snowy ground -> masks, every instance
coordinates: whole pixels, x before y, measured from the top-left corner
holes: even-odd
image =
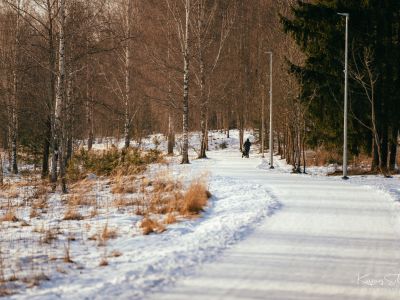
[[[56,193],[51,195],[44,213],[37,217],[29,217],[30,208],[24,202],[28,195],[21,195],[12,201],[22,202],[15,212],[21,222],[3,222],[1,228],[2,239],[0,243],[2,252],[4,277],[32,280],[32,288],[26,288],[17,281],[10,281],[6,286],[19,293],[10,296],[11,299],[102,298],[106,295],[114,295],[120,298],[142,298],[145,293],[171,283],[178,277],[193,271],[194,267],[203,262],[212,260],[225,248],[246,236],[256,224],[279,208],[279,203],[271,198],[268,190],[251,183],[239,182],[227,176],[210,175],[209,187],[213,195],[205,212],[200,218],[191,220],[183,219],[177,223],[167,226],[167,231],[159,235],[142,236],[137,224],[142,217],[135,215],[133,209],[118,208],[113,205],[114,198],[110,191],[109,180],[100,178],[88,181],[90,196],[98,208],[97,215],[90,217],[90,211],[80,211],[84,219],[80,221],[62,221],[65,211],[65,198]],[[211,170],[212,160],[192,161],[190,167],[177,164],[151,166],[146,177],[161,171],[187,181],[198,177]],[[90,237],[101,232],[105,226],[117,232],[117,238],[102,244]],[[211,140],[212,147],[221,148],[221,143],[237,147],[237,138],[227,139],[221,134],[216,134]],[[67,263],[63,260],[67,247],[74,263]],[[54,240],[43,242],[50,231],[55,235]],[[108,265],[100,268],[99,263],[103,259],[107,259]],[[41,279],[37,287],[34,278]],[[33,193],[30,188],[27,193]],[[165,146],[161,143],[160,148]]]
[[[51,280],[11,296],[10,299],[108,299],[112,298],[125,299],[189,299],[399,299],[400,281],[392,286],[385,280],[383,287],[377,287],[384,275],[400,273],[399,247],[400,193],[399,177],[385,179],[378,176],[353,177],[345,183],[338,177],[325,177],[330,168],[309,168],[309,175],[290,174],[290,167],[276,158],[276,170],[269,170],[268,163],[253,152],[250,159],[241,159],[238,149],[238,133],[234,131],[230,140],[221,133],[213,133],[208,160],[193,160],[191,166],[183,166],[173,163],[166,167],[175,177],[194,178],[200,174],[209,173],[209,188],[213,196],[207,209],[201,218],[168,225],[166,232],[158,235],[141,236],[136,225],[139,217],[132,213],[111,208],[104,214],[79,224],[86,230],[76,228],[73,222],[61,229],[72,234],[83,231],[85,236],[73,238],[69,243],[75,264],[67,264],[56,258],[52,268],[45,263],[51,257],[62,257],[67,240],[61,240],[44,253],[36,252],[39,247],[27,245],[26,251],[14,256],[17,262],[39,266]],[[120,232],[105,248],[87,238],[104,227],[106,223]],[[11,235],[28,234],[21,227],[2,229],[2,251],[12,251]],[[101,201],[107,201],[107,187],[94,187],[95,197],[106,197]],[[141,146],[145,149],[154,148],[155,138],[143,140]],[[192,159],[198,146],[198,134],[192,134]],[[159,135],[156,143],[163,151],[166,147],[166,141]],[[101,257],[109,257],[109,266],[99,267]],[[105,149],[116,141],[103,142],[95,148]],[[148,172],[157,172],[160,167],[155,165]],[[367,285],[367,279],[374,279],[372,287]],[[357,282],[358,274],[368,276]],[[112,256],[117,252],[123,255]]]
[[[352,300],[363,299],[400,299],[400,256],[399,207],[398,198],[399,178],[385,179],[375,176],[355,177],[345,182],[339,178],[321,176],[323,170],[316,170],[318,175],[304,175],[290,174],[289,168],[278,160],[276,170],[269,170],[267,162],[260,163],[260,157],[252,158],[245,163],[233,152],[219,153],[211,153],[211,158],[214,162],[214,170],[221,176],[229,176],[244,182],[251,182],[269,190],[282,205],[282,209],[271,218],[264,219],[251,234],[239,243],[227,250],[213,262],[201,265],[195,273],[180,280],[172,287],[165,288],[158,293],[147,295],[146,299],[176,300],[185,299],[267,299],[275,300],[307,299],[347,299]]]

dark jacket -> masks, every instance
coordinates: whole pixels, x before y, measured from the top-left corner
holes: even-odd
[[[248,140],[246,140],[245,144],[244,142],[244,147],[247,152],[249,151],[251,146],[251,142]]]

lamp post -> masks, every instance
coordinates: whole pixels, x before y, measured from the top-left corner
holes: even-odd
[[[261,133],[261,150],[262,158],[265,158],[264,153],[265,134],[265,98],[264,91],[261,96],[262,96],[262,108],[261,106],[262,112],[262,116]],[[263,88],[264,90],[264,85]]]
[[[269,139],[270,161],[270,169],[274,169],[273,162],[273,95],[272,91],[273,92],[272,88],[273,88],[272,82],[273,62],[273,52],[271,51],[265,52],[270,55],[270,70],[269,74],[270,88],[269,92],[270,98],[270,121],[269,128],[270,126]]]
[[[346,175],[348,175],[348,171],[347,167],[348,159],[347,139],[348,123],[347,119],[348,115],[348,37],[349,17],[349,13],[339,13],[337,14],[346,18],[345,42],[345,67],[344,71],[345,75],[345,79],[344,102],[344,130],[343,153],[343,176],[342,178],[346,180],[350,178]]]

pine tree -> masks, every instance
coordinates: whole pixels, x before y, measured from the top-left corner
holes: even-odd
[[[309,142],[314,145],[324,144],[325,147],[339,149],[342,142],[341,136],[343,105],[343,90],[344,22],[336,13],[345,12],[350,13],[350,26],[349,30],[350,46],[350,70],[364,74],[369,71],[363,66],[365,49],[372,55],[370,69],[376,79],[374,92],[377,129],[381,151],[382,168],[386,170],[389,152],[388,145],[391,140],[393,145],[398,133],[399,95],[399,85],[395,83],[399,76],[399,68],[393,63],[399,55],[398,38],[399,6],[398,1],[393,0],[381,1],[362,1],[321,0],[311,4],[299,1],[293,9],[294,19],[281,18],[285,32],[292,35],[306,56],[305,64],[301,66],[290,64],[290,69],[297,77],[302,87],[300,97],[303,102],[315,94],[319,95],[312,101],[309,111],[314,126]],[[349,134],[350,150],[354,155],[363,150],[371,151],[373,147],[371,125],[372,119],[371,106],[360,82],[351,76],[349,84],[350,114]],[[378,166],[376,154],[374,165]],[[396,149],[392,147],[393,156]],[[378,153],[375,145],[374,153]]]

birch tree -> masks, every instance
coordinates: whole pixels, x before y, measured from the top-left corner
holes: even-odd
[[[66,187],[64,156],[65,146],[65,138],[63,130],[63,112],[65,97],[65,86],[66,82],[65,77],[65,64],[66,60],[65,53],[65,0],[60,0],[59,15],[59,38],[58,61],[58,68],[56,92],[54,114],[53,137],[53,152],[52,157],[51,180],[55,184],[57,180],[57,162],[60,166],[60,175],[62,182],[62,188],[63,192],[67,192]]]
[[[190,82],[189,73],[190,62],[189,49],[189,35],[191,4],[191,0],[185,0],[183,6],[184,15],[182,19],[181,14],[181,9],[179,5],[179,1],[171,0],[166,0],[167,5],[175,24],[178,38],[183,59],[183,90],[182,113],[182,157],[181,164],[189,164],[189,158],[188,154],[189,146],[189,86]]]
[[[20,40],[21,14],[21,0],[7,1],[6,4],[14,11],[12,28],[9,28],[13,34],[13,38],[11,42],[10,61],[11,76],[7,108],[8,112],[8,139],[9,159],[10,169],[13,174],[18,174],[18,105],[19,83],[19,70]]]
[[[206,91],[210,91],[209,80],[217,66],[219,62],[223,48],[228,37],[235,18],[236,9],[234,1],[231,7],[223,7],[220,0],[209,1],[203,0],[197,0],[193,13],[194,33],[196,41],[196,47],[197,53],[196,57],[198,66],[196,74],[196,79],[200,92],[199,100],[200,104],[201,142],[199,158],[206,158],[208,130],[207,121],[208,115],[210,94]]]

